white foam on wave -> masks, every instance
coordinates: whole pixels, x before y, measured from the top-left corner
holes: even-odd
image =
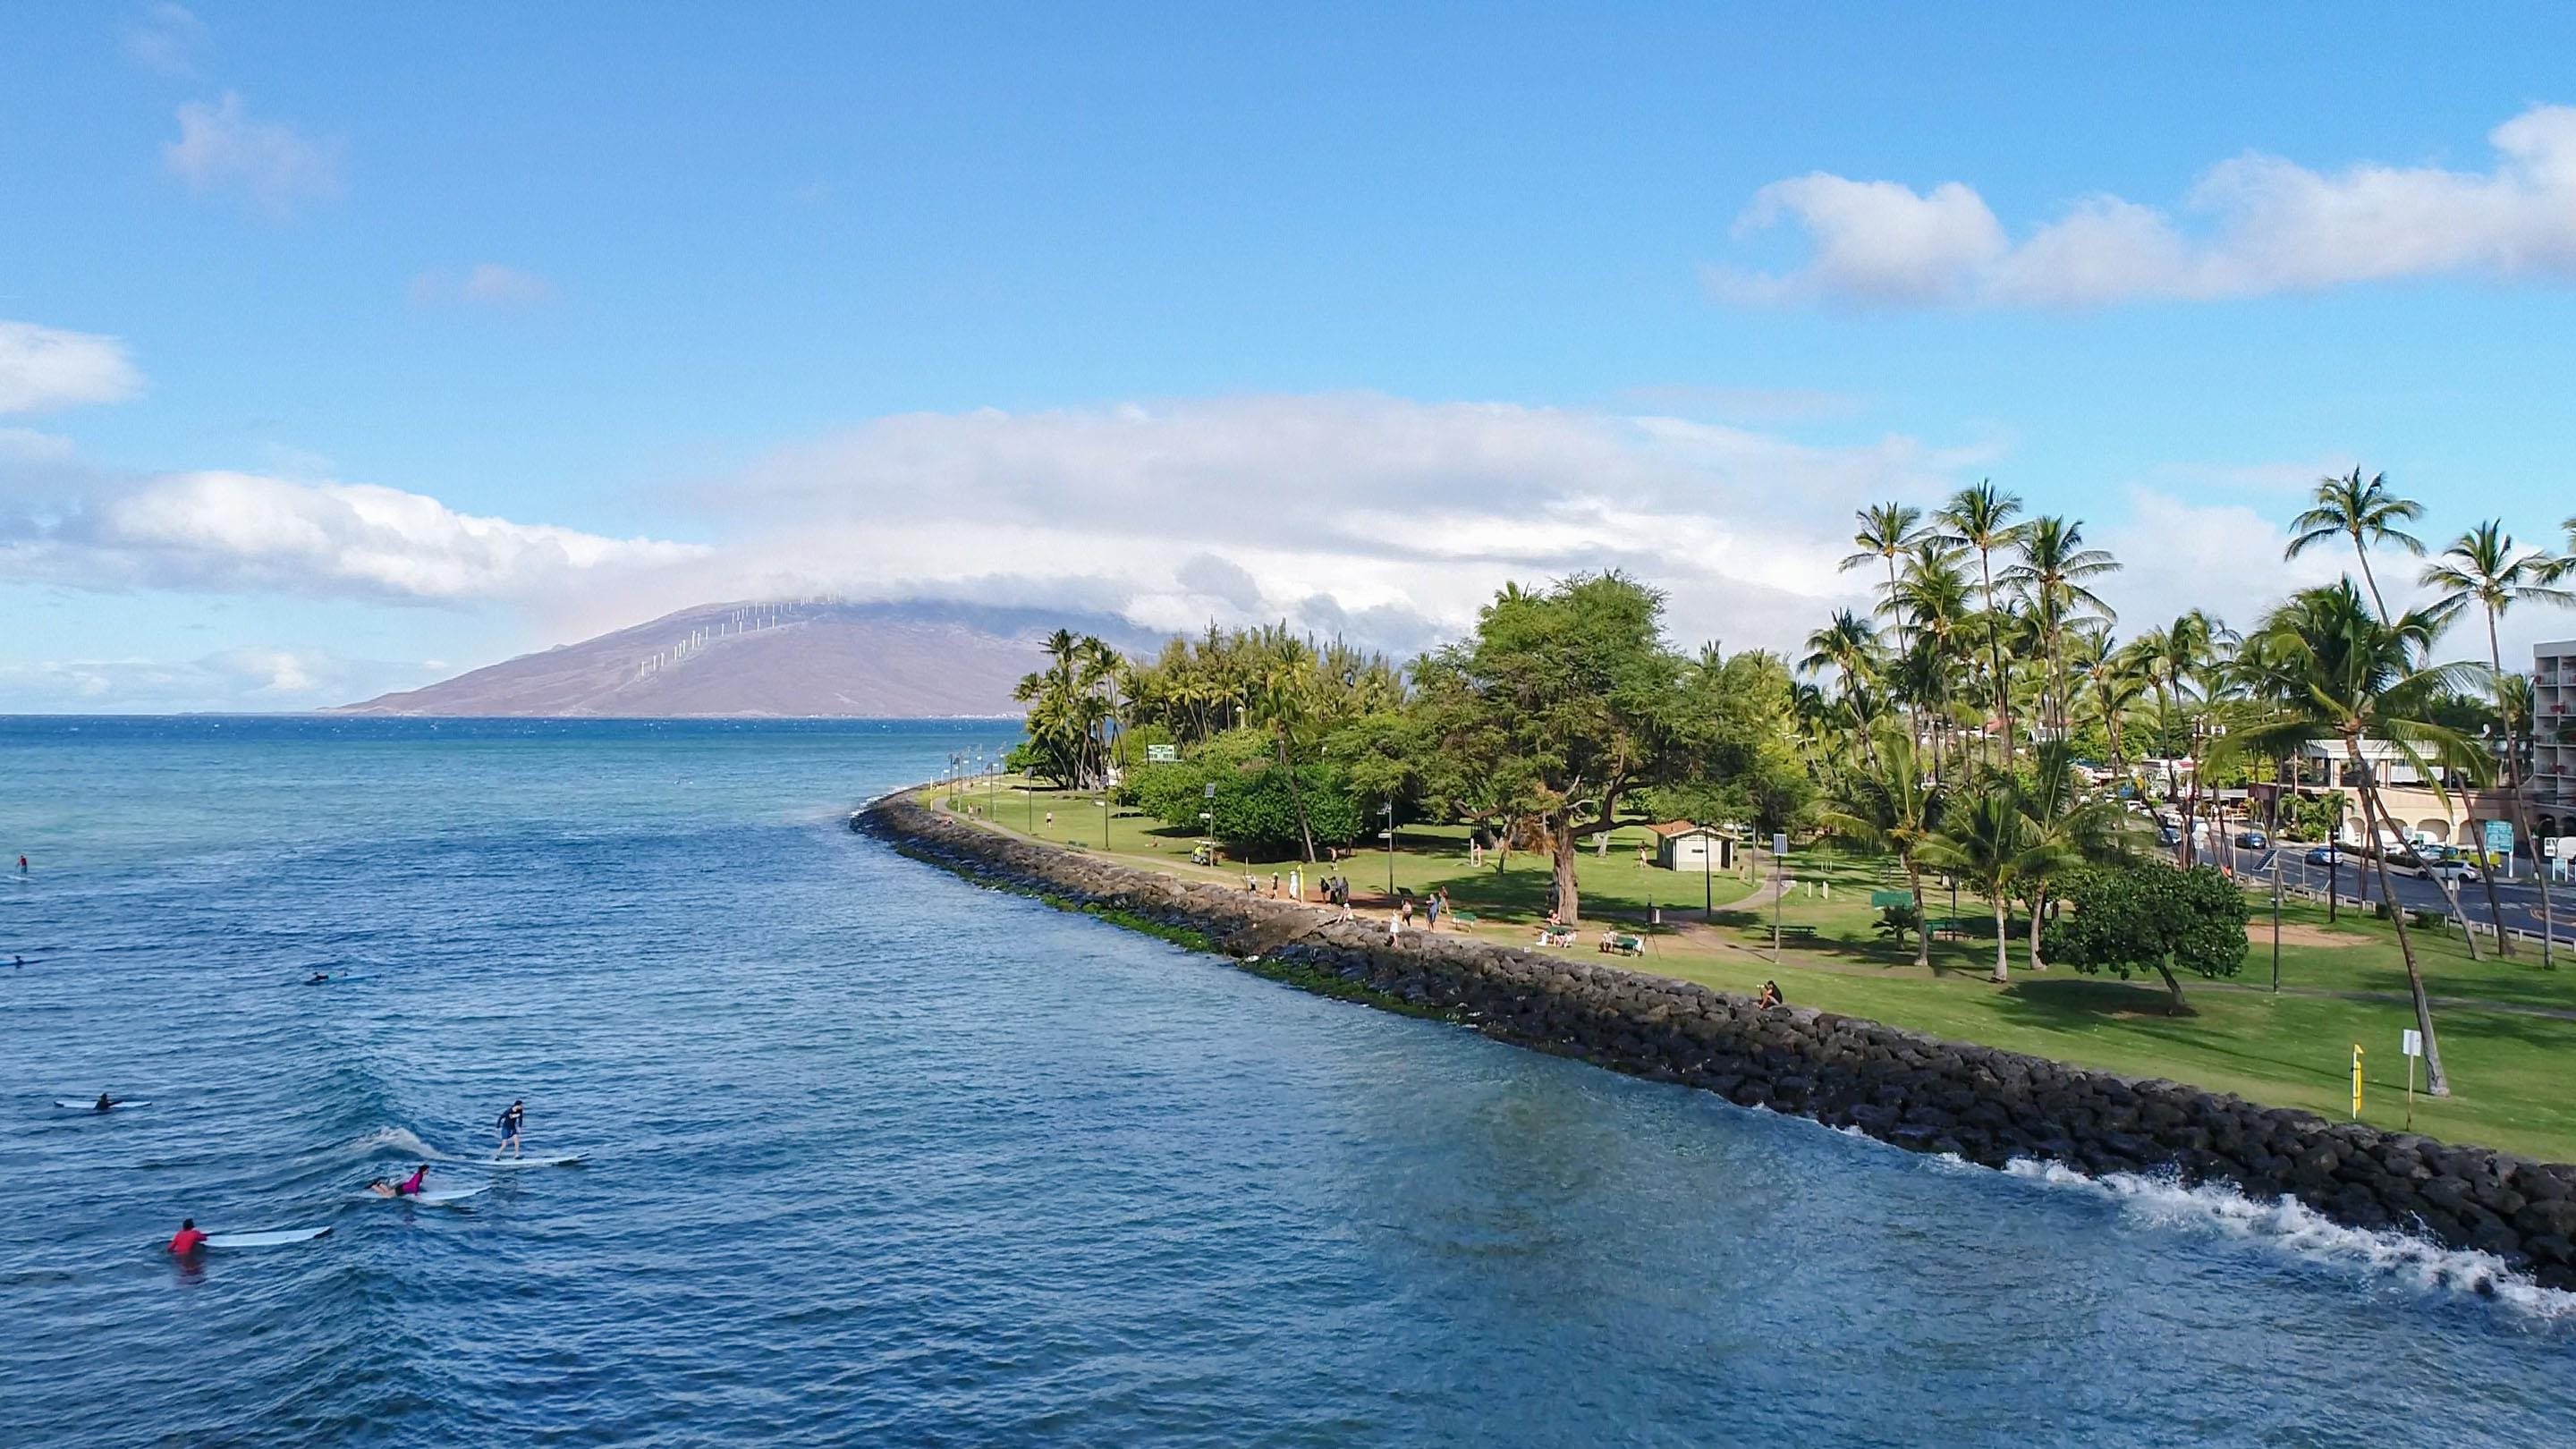
[[[2453,1292],[2487,1297],[2545,1320],[2576,1320],[2576,1293],[2544,1288],[2493,1254],[2449,1247],[2405,1231],[2360,1229],[2333,1222],[2290,1196],[2262,1202],[2220,1183],[2185,1188],[2178,1180],[2125,1173],[2095,1177],[2059,1163],[2015,1158],[2003,1170],[2009,1175],[2043,1185],[2092,1192],[2117,1203],[2124,1212],[2149,1225],[2211,1231],[2241,1240],[2261,1242],[2304,1260],[2405,1283],[2427,1292]]]
[[[383,1127],[353,1140],[349,1145],[352,1156],[363,1157],[390,1155],[421,1161],[452,1161],[457,1159],[431,1146],[407,1129],[399,1127]]]

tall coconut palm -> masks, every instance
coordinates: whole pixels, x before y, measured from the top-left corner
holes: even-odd
[[[2384,901],[2395,902],[2380,828],[2388,816],[2360,742],[2367,737],[2384,741],[2442,791],[2436,761],[2466,768],[2475,764],[2475,751],[2467,739],[2425,717],[2434,698],[2474,678],[2463,666],[2426,663],[2436,624],[2420,610],[2386,622],[2377,617],[2348,579],[2296,595],[2273,610],[2246,643],[2239,674],[2251,683],[2270,715],[2231,732],[2227,747],[2254,759],[2278,759],[2314,742],[2340,745],[2363,805],[2367,857],[2374,862]],[[2441,1097],[2449,1093],[2421,971],[2402,909],[2391,911],[2425,1054],[2429,1092]]]
[[[1811,633],[1804,642],[1808,652],[1796,664],[1800,673],[1815,675],[1833,669],[1842,688],[1848,690],[1865,681],[1873,671],[1879,642],[1873,624],[1847,610],[1836,611],[1826,626]]]
[[[2015,893],[2031,877],[2061,868],[2077,857],[2065,843],[2042,838],[2032,830],[2025,791],[2011,776],[1990,770],[1980,782],[1946,804],[1940,824],[1917,848],[1921,860],[1966,880],[1990,901],[1996,929],[1996,956],[1991,981],[2008,982],[2008,907]]]
[[[2557,561],[2536,550],[2519,550],[2498,521],[2486,521],[2460,536],[2422,573],[2422,584],[2442,592],[2428,610],[2435,619],[2447,622],[2474,606],[2482,613],[2494,679],[2499,686],[2505,674],[2498,641],[2498,620],[2517,603],[2544,603],[2564,606],[2576,602],[2576,595],[2547,582],[2560,572]],[[2506,710],[2504,784],[2514,829],[2522,839],[2531,839],[2530,821],[2521,795],[2519,739],[2513,714]],[[2544,968],[2554,968],[2554,916],[2545,866],[2537,872],[2543,919],[2542,950]],[[2511,939],[2501,928],[2502,916],[2491,871],[2481,871],[2492,919],[2497,922],[2499,955],[2513,955]]]
[[[1910,729],[1886,728],[1880,731],[1867,766],[1844,777],[1822,817],[1828,829],[1874,848],[1894,850],[1906,872],[1912,896],[1917,938],[1915,965],[1928,967],[1928,934],[1923,890],[1921,848],[1940,823],[1941,791]]]
[[[1841,560],[1839,571],[1846,572],[1882,561],[1889,577],[1878,613],[1895,613],[1898,560],[1923,542],[1928,535],[1919,509],[1892,501],[1859,509],[1855,516],[1860,526],[1852,539],[1857,551]]]
[[[2010,760],[2013,744],[2012,720],[2007,681],[1996,624],[1995,578],[1992,554],[2014,542],[2019,530],[2010,520],[2022,509],[2019,496],[1998,490],[1986,479],[1977,485],[1959,490],[1933,517],[1948,531],[1941,536],[1954,546],[1973,549],[1978,557],[1984,607],[1988,661],[2002,732],[2002,759]]]
[[[2091,584],[2123,567],[2108,551],[2085,547],[2081,523],[2052,515],[2032,519],[2018,534],[2018,558],[2003,574],[2004,582],[2027,600],[2040,636],[2041,651],[2054,697],[2054,725],[2062,737],[2067,725],[2069,689],[2062,646],[2069,625],[2083,612],[2110,624],[2117,621],[2116,612],[2094,592]]]
[[[2291,521],[2294,536],[2285,549],[2284,559],[2294,558],[2316,543],[2347,537],[2355,549],[2374,605],[2383,623],[2393,623],[2370,566],[2370,550],[2376,544],[2392,544],[2419,558],[2426,551],[2421,541],[2398,526],[2422,517],[2422,504],[2396,495],[2388,487],[2384,473],[2374,474],[2365,484],[2357,467],[2348,476],[2320,478],[2313,494],[2314,504]]]

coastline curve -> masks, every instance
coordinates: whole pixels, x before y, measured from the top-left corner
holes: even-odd
[[[1385,930],[1299,903],[1269,900],[983,829],[923,804],[916,785],[873,800],[850,815],[850,827],[908,856],[993,887],[1024,893],[1209,951],[1284,983],[1407,1013],[1445,1018],[1502,1041],[1812,1119],[1905,1148],[2003,1170],[2016,1162],[2060,1165],[2097,1178],[2170,1172],[2185,1188],[2223,1183],[2255,1201],[2287,1199],[2347,1228],[2414,1232],[2445,1246],[2489,1254],[2551,1290],[2576,1290],[2576,1167],[2258,1104],[2162,1079],[2136,1079],[1802,1007],[1771,1006],[1688,982],[1459,937],[1410,936],[1391,942]]]

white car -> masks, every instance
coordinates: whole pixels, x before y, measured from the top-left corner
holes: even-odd
[[[2444,858],[2427,861],[2425,868],[2427,879],[2448,879],[2456,883],[2474,883],[2482,879],[2478,868],[2469,861],[2456,858]]]

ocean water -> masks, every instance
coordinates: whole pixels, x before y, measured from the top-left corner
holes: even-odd
[[[2576,1438],[2576,1309],[2479,1261],[2206,1192],[1962,1166],[1296,991],[907,862],[845,830],[855,802],[1007,735],[995,725],[0,720],[0,849],[35,865],[0,901],[0,1017],[0,1445],[1047,1444],[2535,1445]],[[213,1230],[329,1225],[319,1241],[173,1263],[159,1247],[184,1215]],[[531,1153],[581,1152],[582,1165],[497,1175],[474,1166],[511,1098],[527,1099]],[[433,1186],[491,1186],[445,1209],[357,1200],[366,1180],[427,1161]],[[51,1106],[105,1090],[153,1104],[103,1117]]]

